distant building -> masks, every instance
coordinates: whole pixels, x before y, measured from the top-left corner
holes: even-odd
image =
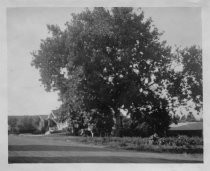
[[[182,123],[174,124],[170,125],[170,127],[167,133],[168,136],[186,135],[189,136],[197,136],[202,137],[203,135],[203,122],[184,122],[186,123]]]
[[[48,129],[49,130],[45,133],[48,134],[61,131],[68,128],[68,123],[67,119],[65,122],[60,122],[58,118],[58,116],[56,116],[53,112],[51,113],[46,117],[46,115],[43,119],[48,121],[48,126],[47,124]]]

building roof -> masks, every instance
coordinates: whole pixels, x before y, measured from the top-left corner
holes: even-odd
[[[41,118],[46,119],[48,118],[48,115],[39,115]]]
[[[203,122],[188,122],[184,123],[178,123],[177,125],[173,124],[170,126],[169,130],[173,131],[172,130],[176,131],[181,130],[179,131],[184,130],[182,131],[187,130],[203,130]]]

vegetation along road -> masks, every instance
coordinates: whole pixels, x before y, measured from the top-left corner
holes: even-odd
[[[9,163],[203,163],[201,154],[194,155],[178,154],[159,153],[141,152],[137,152],[121,150],[111,149],[103,146],[99,146],[83,144],[73,141],[74,137],[71,138],[55,136],[42,136],[22,135],[24,136],[9,135],[9,157],[8,159]]]

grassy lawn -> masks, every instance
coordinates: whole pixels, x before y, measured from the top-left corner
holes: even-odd
[[[203,154],[189,154],[155,153],[150,150],[145,150],[148,152],[143,152],[144,150],[136,149],[135,145],[133,151],[129,149],[135,140],[138,142],[141,141],[145,141],[145,139],[133,138],[123,137],[125,138],[118,138],[112,137],[111,139],[105,138],[96,138],[64,136],[58,136],[54,135],[46,136],[22,135],[9,135],[9,140],[8,149],[9,155],[8,162],[11,163],[203,163]],[[130,145],[128,144],[127,140],[130,140]],[[147,147],[151,148],[150,146]]]

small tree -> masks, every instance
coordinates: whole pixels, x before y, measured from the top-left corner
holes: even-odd
[[[190,48],[178,49],[176,51],[173,56],[172,60],[173,68],[170,72],[169,76],[170,84],[169,83],[167,87],[169,94],[169,98],[171,101],[171,108],[176,109],[177,106],[184,106],[190,115],[193,114],[189,111],[196,110],[198,114],[202,112],[203,104],[203,89],[202,68],[202,52],[200,48],[196,46],[191,46]],[[189,103],[193,103],[192,107],[189,106]],[[178,71],[177,69],[176,65],[177,67],[178,65]],[[194,108],[192,109],[190,110],[190,108]]]
[[[17,131],[17,125],[18,119],[15,117],[8,117],[8,124],[10,128],[9,132],[13,133],[17,133],[18,129]]]

